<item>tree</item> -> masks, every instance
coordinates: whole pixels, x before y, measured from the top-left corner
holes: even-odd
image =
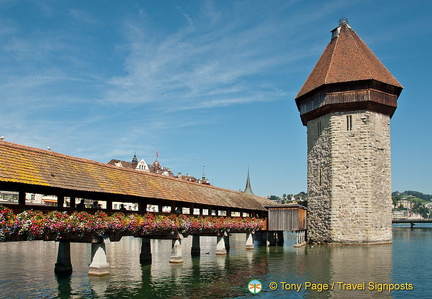
[[[271,195],[267,197],[269,200],[273,200],[276,201],[280,200],[280,197],[279,197],[275,195]]]

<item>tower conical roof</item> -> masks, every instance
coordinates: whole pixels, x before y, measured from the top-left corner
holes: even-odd
[[[370,49],[348,24],[346,20],[342,20],[339,26],[332,31],[332,38],[322,55],[297,95],[296,99],[324,85],[347,82],[369,80],[375,80],[379,82],[391,85],[402,89],[402,86],[380,61]]]
[[[244,192],[244,193],[254,195],[254,194],[251,187],[249,172],[249,168],[248,171],[246,186]]]

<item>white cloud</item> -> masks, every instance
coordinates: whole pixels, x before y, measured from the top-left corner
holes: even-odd
[[[277,38],[274,24],[263,22],[250,25],[240,18],[233,19],[229,17],[221,18],[222,13],[210,5],[204,5],[202,11],[203,15],[194,18],[179,8],[180,13],[188,23],[171,34],[164,35],[158,34],[150,28],[148,23],[141,23],[137,21],[127,21],[124,28],[128,38],[127,51],[128,56],[125,62],[126,75],[113,77],[109,82],[111,86],[107,92],[107,100],[112,102],[129,103],[142,103],[155,102],[165,106],[169,105],[169,110],[203,107],[211,107],[264,100],[263,94],[264,90],[257,87],[269,81],[268,75],[269,70],[296,58],[288,52],[282,52],[281,45],[269,44],[272,39]],[[248,79],[255,75],[262,76],[262,82],[254,82]],[[268,97],[275,97],[275,93],[267,93]],[[241,95],[245,93],[249,94],[247,98]],[[303,57],[301,53],[297,57]]]

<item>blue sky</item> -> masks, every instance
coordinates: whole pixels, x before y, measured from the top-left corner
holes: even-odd
[[[346,17],[353,28],[404,87],[398,102],[399,106],[391,122],[393,191],[415,190],[432,194],[431,126],[430,117],[432,102],[430,95],[432,60],[432,2],[419,0],[403,1],[286,1],[56,1],[0,1],[0,134],[8,141],[38,148],[51,147],[53,151],[106,163],[112,159],[131,160],[134,154],[152,164],[157,149],[160,163],[176,173],[181,172],[200,177],[204,166],[206,175],[215,186],[236,190],[244,189],[249,166],[253,191],[259,196],[278,195],[306,191],[306,128],[302,126],[294,98],[330,40],[330,31],[337,26],[339,18]]]

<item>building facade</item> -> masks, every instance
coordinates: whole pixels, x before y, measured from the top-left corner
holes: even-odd
[[[340,243],[344,244],[373,243],[389,243],[392,239],[391,159],[390,144],[390,120],[397,106],[397,98],[403,88],[348,24],[347,20],[341,20],[339,26],[333,30],[331,40],[297,96],[296,101],[303,124],[307,127],[308,169],[308,239],[309,243]]]
[[[144,159],[138,160],[135,154],[131,162],[114,159],[108,162],[109,165],[113,165],[119,167],[121,167],[158,174],[165,176],[172,177],[188,181],[206,185],[210,185],[210,181],[205,176],[204,171],[200,180],[192,176],[188,173],[183,175],[180,171],[177,176],[173,174],[170,168],[164,167],[160,163],[157,159],[152,164],[148,164]]]

